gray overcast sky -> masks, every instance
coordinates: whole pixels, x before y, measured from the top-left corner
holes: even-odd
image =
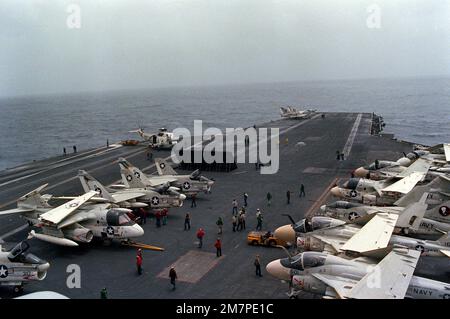
[[[145,0],[0,0],[0,95],[6,96],[53,92],[69,92],[188,85],[353,78],[450,75],[450,0],[289,0],[281,1],[259,0],[193,0],[187,1]],[[81,9],[81,29],[68,29],[66,22],[68,17],[67,6],[72,3],[79,4]],[[375,3],[381,8],[381,29],[367,28],[368,6]]]

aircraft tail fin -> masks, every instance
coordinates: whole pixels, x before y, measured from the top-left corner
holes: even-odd
[[[400,206],[405,207],[412,203],[419,201],[423,194],[427,192],[432,194],[432,190],[440,188],[444,184],[448,183],[447,188],[450,187],[450,183],[440,176],[433,179],[430,183],[420,186],[416,186],[409,192],[394,203],[396,206]]]
[[[159,175],[176,175],[178,174],[165,159],[161,158],[156,158],[155,160],[155,164]]]
[[[17,207],[20,208],[40,208],[51,207],[48,203],[48,201],[51,197],[51,195],[41,195],[41,191],[47,187],[49,183],[47,183],[35,189],[19,198],[17,202]]]
[[[447,232],[447,233],[441,236],[437,241],[439,244],[445,246],[450,247],[450,232]]]
[[[450,223],[450,201],[447,201],[430,209],[426,211],[424,216],[427,218],[438,221],[446,223]]]
[[[421,222],[425,214],[426,210],[428,206],[426,203],[426,198],[427,200],[428,193],[424,193],[419,201],[411,204],[406,207],[400,215],[396,223],[396,227],[405,228],[410,228],[414,230],[418,230]]]
[[[132,188],[144,188],[147,186],[151,186],[151,182],[142,171],[138,168],[134,166],[124,158],[119,158],[120,174],[121,172],[122,181],[127,187]]]
[[[108,200],[112,202],[114,202],[114,198],[112,196],[104,186],[97,180],[92,176],[85,171],[83,170],[79,170],[78,174],[78,178],[79,178],[83,188],[84,192],[88,192],[92,190],[98,192],[101,197]]]

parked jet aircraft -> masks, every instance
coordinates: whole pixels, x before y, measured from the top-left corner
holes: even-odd
[[[119,158],[119,165],[121,169],[121,174],[123,183],[126,187],[139,188],[150,186],[155,186],[167,183],[175,187],[179,188],[182,193],[188,196],[202,192],[208,193],[215,182],[203,176],[200,176],[198,169],[189,175],[180,175],[176,174],[170,175],[148,176],[143,173],[143,172],[123,158]],[[156,163],[157,168],[161,169],[160,165],[163,164],[165,168],[170,167],[165,161]]]
[[[351,178],[340,187],[338,186],[333,187],[330,191],[333,196],[372,205],[392,205],[400,198],[411,191],[416,185],[420,181],[424,178],[425,174],[424,172],[412,172],[407,176],[397,181],[391,179],[384,181],[375,181],[367,179],[357,178]]]
[[[133,131],[128,131],[134,133],[138,133],[144,140],[145,141],[149,142],[149,145],[154,148],[163,149],[169,149],[173,147],[173,145],[177,143],[177,142],[178,141],[174,140],[174,136],[173,133],[167,131],[167,129],[163,128],[159,129],[159,133],[145,133],[142,127],[138,129]]]
[[[131,188],[119,190],[111,193],[98,181],[84,170],[80,170],[78,176],[85,192],[88,192],[92,190],[98,192],[101,197],[100,201],[117,204],[121,207],[130,208],[146,207],[149,206],[153,209],[158,209],[176,207],[181,207],[186,197],[184,194],[180,194],[175,187],[171,187],[167,185],[163,185],[159,187]]]
[[[407,218],[404,213],[399,223],[399,215],[387,213],[382,213],[376,214],[363,226],[353,223],[347,223],[343,221],[323,216],[314,216],[310,221],[303,219],[298,222],[291,225],[282,226],[275,230],[274,236],[289,243],[297,242],[297,247],[302,250],[323,251],[329,252],[333,254],[341,254],[345,251],[349,251],[361,254],[370,254],[386,247],[395,245],[399,245],[420,251],[423,256],[445,256],[450,257],[450,238],[448,233],[443,235],[437,241],[423,240],[397,235],[391,235],[395,227],[404,228],[413,220],[411,228],[415,228],[418,220],[412,212],[411,218]],[[360,217],[362,225],[364,221]]]
[[[118,239],[125,242],[131,238],[142,236],[144,232],[142,228],[131,220],[127,215],[131,210],[123,208],[111,208],[111,204],[85,204],[98,193],[91,191],[59,206],[53,207],[47,203],[53,196],[46,194],[41,196],[40,192],[49,184],[45,184],[25,195],[20,198],[17,203],[17,208],[4,211],[0,211],[0,215],[11,214],[16,213],[21,215],[29,221],[30,225],[35,225],[39,231],[31,230],[29,237],[38,239],[55,244],[66,246],[78,246],[78,243],[89,243],[95,237],[105,240],[109,240]]]
[[[447,222],[438,221],[433,218],[437,214],[441,215],[442,210],[449,206],[450,202],[445,203],[443,206],[437,206],[427,210],[426,198],[429,194],[425,193],[422,197],[420,201],[411,205],[408,208],[395,206],[367,206],[363,204],[343,201],[338,201],[321,207],[321,213],[329,217],[351,222],[361,217],[365,217],[372,214],[383,213],[391,213],[401,215],[406,209],[414,209],[424,212],[422,216],[424,216],[420,221],[419,227],[415,230],[410,228],[405,230],[405,233],[415,237],[426,236],[427,238],[430,236],[440,236],[450,231],[450,216],[447,216]]]
[[[23,290],[23,284],[32,281],[40,281],[45,279],[50,265],[47,261],[41,259],[31,253],[27,252],[30,247],[28,243],[25,241],[18,244],[10,251],[4,251],[0,244],[0,286],[14,286],[15,293]]]
[[[309,110],[297,110],[293,107],[287,106],[287,108],[281,107],[280,108],[280,114],[282,118],[295,119],[305,119],[309,118],[314,114],[315,114],[317,110],[307,109]]]
[[[400,246],[395,246],[392,251],[379,261],[371,258],[361,257],[354,259],[347,259],[320,252],[303,252],[293,257],[274,260],[267,265],[265,270],[278,279],[290,281],[292,289],[288,296],[294,299],[301,290],[328,298],[388,299],[416,298],[421,299],[450,299],[450,285],[445,283],[413,275],[420,253]]]

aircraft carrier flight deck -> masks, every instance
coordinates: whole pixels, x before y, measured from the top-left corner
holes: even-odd
[[[260,208],[264,217],[263,230],[272,230],[291,221],[282,214],[290,214],[295,220],[312,215],[325,203],[333,201],[327,191],[341,179],[349,178],[353,169],[371,162],[378,158],[394,160],[413,149],[413,143],[394,140],[390,134],[373,134],[373,113],[327,113],[323,119],[319,114],[304,120],[276,120],[256,126],[280,128],[280,169],[276,175],[261,175],[254,164],[240,164],[231,172],[202,172],[205,176],[215,179],[211,194],[200,193],[197,199],[197,207],[191,209],[191,201],[187,198],[182,208],[170,208],[167,226],[156,227],[154,218],[149,217],[144,225],[145,235],[136,241],[164,248],[163,252],[147,250],[143,251],[143,275],[138,276],[135,265],[136,249],[114,242],[108,246],[98,241],[77,247],[63,247],[33,239],[29,240],[31,251],[51,264],[46,280],[26,284],[24,293],[51,290],[73,298],[99,298],[100,290],[105,287],[110,298],[287,298],[288,284],[272,277],[265,270],[265,265],[272,260],[286,256],[282,249],[247,245],[247,233],[256,227],[255,209]],[[0,172],[0,209],[14,208],[19,197],[44,184],[49,184],[43,193],[56,195],[81,195],[83,191],[77,176],[78,170],[84,169],[107,186],[120,180],[118,158],[122,156],[148,174],[155,174],[154,162],[147,159],[145,145],[127,146],[112,143],[109,148],[103,147],[34,162]],[[15,215],[0,216],[0,242],[7,248],[27,238],[30,228],[22,217]],[[429,278],[448,282],[448,260],[428,257],[420,259],[416,272]],[[232,232],[232,199],[237,199],[242,207],[244,191],[249,194],[246,223],[247,230]],[[68,288],[66,282],[69,275],[66,268],[72,264],[79,265],[81,270],[81,288]],[[222,257],[216,258],[214,243],[217,238],[216,220],[220,215],[224,221],[222,240]],[[177,289],[172,291],[168,276],[171,265],[176,267],[178,275]],[[261,256],[263,278],[255,276],[253,261],[257,253]],[[202,249],[197,248],[196,229],[203,227],[206,233]],[[10,287],[0,287],[0,298],[10,298],[16,296]],[[189,211],[191,215],[191,230],[184,232],[184,216]],[[153,157],[169,158],[170,150],[154,150]],[[344,152],[346,160],[336,161],[336,150]],[[299,198],[300,183],[305,185],[306,197]],[[292,191],[291,204],[286,203],[286,190]],[[267,206],[266,193],[273,195],[271,207]],[[178,170],[179,174],[191,172]]]

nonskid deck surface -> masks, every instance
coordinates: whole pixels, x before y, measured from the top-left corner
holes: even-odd
[[[285,298],[289,286],[270,276],[263,267],[263,278],[255,277],[253,262],[256,254],[260,255],[263,266],[275,259],[285,256],[284,252],[276,248],[255,247],[246,245],[246,234],[256,226],[255,209],[260,208],[264,217],[264,229],[271,230],[290,221],[283,214],[287,213],[298,219],[313,212],[323,203],[331,200],[326,193],[327,188],[339,178],[348,178],[351,170],[379,158],[395,160],[413,148],[411,144],[377,136],[370,135],[371,113],[327,113],[324,120],[319,115],[308,120],[277,120],[257,127],[280,127],[280,169],[276,175],[261,175],[254,164],[239,164],[237,169],[230,173],[204,172],[205,175],[216,180],[212,193],[199,195],[196,208],[190,208],[190,200],[186,200],[183,208],[171,209],[167,225],[157,228],[154,221],[149,218],[144,226],[145,234],[139,241],[145,243],[166,248],[164,252],[144,251],[143,276],[137,276],[135,265],[135,249],[115,244],[108,246],[98,243],[76,248],[61,247],[30,239],[33,253],[49,261],[51,266],[46,279],[26,286],[25,292],[48,290],[56,291],[72,298],[98,298],[101,289],[106,286],[110,298]],[[57,195],[73,195],[82,193],[82,188],[76,176],[78,169],[85,169],[106,185],[118,181],[120,177],[117,159],[123,157],[150,174],[156,172],[153,163],[147,160],[145,146],[125,147],[114,146],[108,149],[99,148],[65,158],[61,156],[0,173],[0,209],[13,208],[18,197],[45,183],[50,183],[46,192]],[[1,216],[0,221],[0,237],[6,242],[17,242],[26,238],[28,230],[20,216]],[[233,233],[231,225],[232,201],[235,197],[243,205],[243,192],[249,193],[249,202],[246,231]],[[440,260],[425,258],[419,262],[418,273],[425,273],[432,278],[448,281],[449,262]],[[69,275],[66,271],[69,264],[78,264],[81,269],[81,288],[69,289],[66,284]],[[223,256],[216,260],[214,243],[217,238],[217,227],[215,223],[220,215],[225,221],[223,236]],[[176,291],[171,291],[167,270],[172,264],[179,270],[179,280]],[[205,228],[206,234],[202,250],[196,247],[195,231],[200,227]],[[183,231],[184,215],[191,212],[191,231]],[[348,153],[346,161],[336,161],[335,154],[337,150]],[[0,298],[13,296],[10,288],[0,287]],[[169,151],[153,151],[153,157],[169,157]],[[300,183],[305,184],[306,198],[298,198]],[[273,195],[272,204],[269,208],[266,201],[267,191]],[[286,190],[292,191],[290,206],[286,204]],[[302,147],[297,142],[305,142]]]

